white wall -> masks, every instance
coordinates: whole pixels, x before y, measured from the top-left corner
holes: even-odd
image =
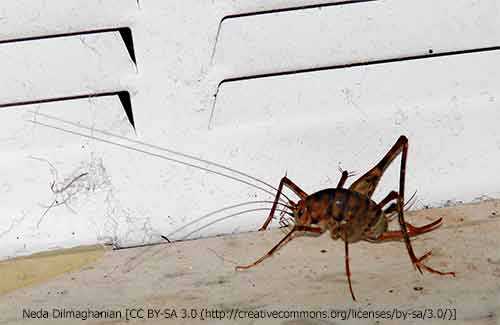
[[[363,173],[381,158],[401,133],[408,136],[410,143],[407,177],[407,197],[417,189],[418,207],[499,196],[500,177],[496,172],[500,154],[500,99],[500,16],[497,1],[372,1],[224,19],[219,29],[219,22],[226,15],[317,4],[328,1],[184,1],[124,0],[67,0],[57,4],[40,0],[4,0],[0,9],[0,113],[5,126],[0,129],[0,259],[42,250],[108,241],[120,247],[162,241],[160,235],[167,235],[171,240],[257,229],[268,214],[262,210],[246,213],[209,225],[213,221],[242,212],[271,206],[266,203],[253,203],[218,212],[222,207],[272,199],[272,189],[246,176],[179,154],[190,155],[221,164],[259,178],[275,186],[287,170],[288,176],[309,193],[336,185],[339,177],[338,167]],[[117,95],[20,105],[14,103],[119,91],[130,92],[135,127],[134,131]],[[119,33],[111,31],[25,41],[15,41],[24,38],[116,28],[128,27],[132,30],[137,66],[133,61]],[[376,193],[376,200],[398,186],[397,164],[393,165]],[[266,78],[231,79],[272,73]]]

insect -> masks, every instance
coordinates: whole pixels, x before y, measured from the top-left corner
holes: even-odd
[[[378,164],[359,178],[347,189],[343,188],[348,177],[353,176],[344,170],[336,188],[325,189],[309,195],[286,176],[281,179],[273,206],[267,219],[259,230],[265,230],[273,218],[283,187],[287,186],[301,199],[296,203],[289,199],[288,206],[294,219],[295,223],[290,232],[266,254],[252,264],[237,266],[237,270],[250,268],[260,263],[274,253],[277,249],[290,241],[297,232],[307,232],[320,235],[329,229],[332,239],[342,239],[345,243],[345,265],[349,288],[352,298],[356,300],[352,287],[349,263],[348,244],[363,240],[374,242],[381,242],[393,240],[404,240],[412,264],[421,274],[423,269],[431,273],[456,276],[454,272],[442,272],[425,265],[423,261],[431,255],[431,250],[417,259],[409,238],[434,230],[442,224],[442,218],[421,227],[414,226],[404,221],[404,193],[408,140],[405,136],[401,136]],[[371,199],[372,195],[385,171],[393,161],[401,152],[401,158],[399,192],[391,191],[381,202],[377,203]],[[397,214],[401,231],[388,231],[388,224],[391,215]]]

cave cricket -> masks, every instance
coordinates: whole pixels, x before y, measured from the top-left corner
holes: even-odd
[[[300,198],[297,203],[289,199],[287,206],[292,212],[287,213],[294,218],[294,225],[289,233],[266,254],[251,264],[236,266],[237,270],[248,269],[260,263],[292,239],[297,232],[304,232],[319,235],[329,230],[332,239],[342,239],[345,244],[345,265],[349,288],[352,298],[356,300],[352,287],[349,261],[348,244],[363,240],[376,243],[395,240],[404,240],[412,265],[422,274],[422,269],[434,274],[455,276],[455,272],[442,272],[423,263],[431,254],[430,250],[419,258],[415,254],[409,238],[434,230],[442,224],[442,218],[420,227],[414,226],[404,220],[404,201],[406,165],[408,148],[408,140],[405,136],[401,136],[378,164],[355,181],[348,189],[344,187],[346,180],[353,175],[344,170],[336,188],[324,189],[309,195],[286,176],[282,178],[271,210],[267,219],[259,230],[265,230],[273,218],[284,186],[288,187]],[[385,171],[400,153],[401,159],[399,186],[399,192],[392,191],[381,201],[377,203],[371,199],[372,195]],[[395,231],[388,231],[388,224],[393,214],[397,214],[401,230]]]

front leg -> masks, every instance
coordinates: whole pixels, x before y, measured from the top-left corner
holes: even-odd
[[[281,179],[278,189],[274,202],[269,215],[268,217],[262,226],[259,230],[260,231],[266,230],[273,217],[280,197],[282,192],[283,186],[287,185],[286,186],[291,189],[294,193],[300,197],[300,199],[304,199],[307,197],[307,193],[306,193],[301,189],[298,186],[285,176]],[[294,202],[290,201],[289,203],[293,206],[295,206]]]
[[[295,225],[289,233],[277,244],[266,254],[257,260],[253,264],[238,266],[234,269],[238,270],[247,269],[252,267],[260,263],[264,260],[269,257],[280,247],[284,245],[294,238],[291,236],[297,231],[312,232],[310,233],[320,234],[324,232],[324,228],[301,225]]]

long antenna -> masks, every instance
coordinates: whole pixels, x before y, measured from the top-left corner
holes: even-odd
[[[195,168],[240,182],[265,192],[271,195],[275,195],[276,194],[264,188],[249,182],[243,179],[220,172],[196,165],[162,155],[150,152],[129,146],[117,143],[97,137],[85,134],[51,125],[32,120],[28,122],[61,131],[67,133],[80,136],[91,139],[96,140],[123,148],[134,151],[146,154],[155,157],[182,164],[186,166]]]
[[[277,188],[262,180],[256,177],[227,166],[211,161],[177,151],[167,148],[122,136],[104,130],[93,128],[59,118],[48,114],[32,111],[31,112],[40,116],[74,126],[78,128],[100,133],[109,136],[127,141],[133,143],[146,146],[152,148],[190,159],[220,168],[248,178],[264,185],[276,191],[277,191]],[[51,127],[61,130],[70,131],[55,126]],[[289,197],[282,193],[282,194],[287,200],[291,201]],[[77,133],[79,135],[90,137],[83,134]],[[99,138],[94,138],[97,140],[103,140]],[[187,164],[192,167],[196,165]],[[177,162],[181,162],[174,159],[171,159]],[[220,174],[218,175],[227,176],[224,174]],[[266,192],[272,194],[268,191],[264,191]],[[245,184],[249,185],[246,181]],[[35,123],[35,121],[29,121]],[[237,180],[237,178],[231,178]],[[201,168],[203,167],[195,166]],[[256,188],[263,189],[258,187]]]

